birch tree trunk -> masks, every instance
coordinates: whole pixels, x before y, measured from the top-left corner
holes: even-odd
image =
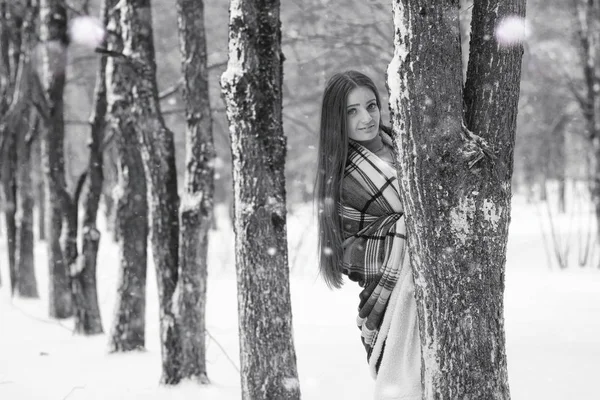
[[[145,345],[145,318],[147,262],[148,210],[146,184],[141,156],[134,126],[135,122],[129,111],[134,107],[132,80],[127,79],[127,73],[123,70],[127,66],[110,56],[106,61],[106,96],[108,117],[116,139],[119,162],[118,168],[120,176],[116,199],[116,223],[115,230],[119,231],[118,241],[120,266],[116,305],[109,341],[109,352],[121,352],[142,349]],[[117,7],[118,0],[106,0],[107,24],[108,35],[107,44],[109,50],[121,52],[123,48],[120,20],[121,9]]]
[[[180,211],[180,246],[179,251],[180,273],[177,304],[181,333],[182,364],[181,371],[182,377],[196,379],[203,383],[208,383],[206,364],[205,326],[207,271],[208,234],[213,214],[214,182],[214,164],[215,152],[213,140],[208,77],[206,41],[204,22],[204,8],[203,1],[187,0],[178,0],[178,13],[179,37],[184,83],[183,95],[186,106],[186,163],[184,195]]]
[[[174,294],[178,279],[179,223],[179,201],[177,189],[177,175],[175,166],[173,133],[167,129],[162,117],[156,83],[156,70],[152,23],[152,16],[150,0],[122,0],[117,5],[120,15],[120,24],[124,47],[123,51],[124,67],[128,69],[126,78],[131,84],[132,106],[127,110],[140,145],[145,175],[148,186],[148,197],[150,216],[150,234],[153,258],[157,276],[162,362],[161,384],[177,384],[181,378],[181,346],[178,322],[174,314]]]
[[[399,174],[406,214],[412,267],[414,275],[422,350],[424,399],[510,399],[506,363],[503,310],[504,274],[510,207],[513,154],[522,52],[522,46],[502,47],[495,38],[495,29],[502,18],[511,15],[524,17],[525,0],[477,0],[473,8],[470,50],[467,78],[463,96],[458,1],[446,0],[433,5],[429,1],[394,0],[395,50],[394,57],[388,68],[388,83],[395,141],[398,150]],[[464,123],[475,135],[460,127]]]
[[[281,50],[280,5],[279,0],[231,0],[229,27],[229,59],[227,69],[221,78],[222,91],[226,102],[233,162],[234,202],[234,222],[237,276],[242,395],[242,399],[300,399],[300,394],[292,329],[286,226],[286,199],[284,170],[286,150],[286,142],[282,125],[282,95],[283,55]]]
[[[67,202],[64,160],[64,106],[63,95],[65,83],[67,50],[69,42],[67,31],[67,15],[64,0],[40,0],[41,33],[44,44],[42,53],[43,59],[43,81],[49,108],[49,119],[44,130],[42,156],[45,173],[46,204],[47,214],[46,222],[49,274],[49,316],[56,318],[65,318],[72,315],[72,301],[67,266],[60,241],[64,216],[64,212],[68,207],[63,203]]]
[[[78,261],[77,272],[72,278],[77,284],[80,296],[73,298],[81,300],[74,303],[75,323],[75,332],[88,335],[103,333],[100,311],[98,304],[96,276],[97,256],[101,235],[96,226],[99,202],[103,184],[103,178],[102,151],[101,146],[104,135],[107,105],[106,98],[106,84],[105,80],[106,58],[102,57],[99,63],[94,92],[94,101],[92,113],[90,117],[91,139],[89,146],[89,160],[87,170],[87,178],[90,182],[85,201],[83,225],[82,230],[82,251]],[[101,2],[101,18],[103,26],[107,26],[108,18],[105,1]]]

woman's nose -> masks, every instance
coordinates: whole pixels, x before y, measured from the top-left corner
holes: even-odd
[[[372,116],[371,115],[366,109],[362,109],[361,112],[361,121],[367,123],[371,121],[372,120]]]

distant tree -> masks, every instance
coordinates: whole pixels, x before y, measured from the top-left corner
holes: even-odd
[[[504,273],[510,211],[512,167],[523,47],[519,42],[504,47],[494,33],[506,17],[524,18],[526,0],[483,0],[473,2],[470,49],[466,81],[463,86],[458,1],[445,1],[436,3],[395,0],[393,4],[395,31],[395,54],[388,68],[391,112],[399,165],[398,170],[406,216],[422,347],[424,399],[509,399],[503,312]],[[524,30],[523,19],[516,19],[509,35]]]
[[[39,15],[39,8],[30,0],[24,1],[21,48],[20,52],[18,78],[20,95],[24,98],[15,101],[28,102],[24,107],[24,117],[17,126],[18,132],[16,136],[17,164],[16,189],[17,209],[16,219],[17,223],[16,254],[17,286],[17,292],[21,297],[39,298],[35,273],[33,218],[34,202],[31,171],[32,173],[32,144],[38,134],[39,128],[39,116],[30,106],[32,94],[30,81],[38,78],[32,67],[32,55],[34,46],[37,42],[36,25]]]
[[[16,174],[17,153],[16,128],[21,117],[22,107],[14,101],[20,97],[15,92],[17,73],[19,62],[22,16],[22,12],[16,9],[16,4],[4,0],[0,2],[0,136],[0,179],[4,203],[4,210],[9,267],[9,280],[12,293],[16,290],[17,274],[15,259],[16,255]]]
[[[96,273],[97,257],[101,235],[96,225],[99,202],[103,184],[103,145],[107,107],[106,94],[106,58],[102,57],[99,62],[94,92],[93,109],[90,117],[91,139],[89,143],[89,159],[86,174],[89,183],[84,205],[84,212],[81,243],[82,249],[76,271],[72,277],[72,284],[74,300],[75,332],[89,335],[102,333],[103,331],[97,293]],[[108,20],[105,0],[101,1],[101,19],[105,27]]]
[[[123,136],[137,137],[140,146],[148,190],[150,230],[153,258],[157,276],[162,362],[161,382],[167,384],[176,384],[181,378],[181,346],[178,322],[174,314],[174,294],[178,279],[179,225],[179,203],[173,134],[165,125],[161,112],[156,81],[156,67],[153,37],[152,16],[150,0],[122,0],[111,10],[119,13],[120,37],[123,42],[123,53],[111,53],[121,62],[118,79],[123,86],[129,90],[131,102],[124,102],[126,107],[121,112],[127,116],[124,121],[133,132],[124,132]]]
[[[40,241],[46,240],[45,221],[46,200],[43,174],[43,170],[39,164],[33,163],[32,168],[34,191],[34,196],[35,206],[37,210],[37,216],[36,225],[38,234],[37,237]],[[41,132],[39,132],[32,145],[32,160],[41,160],[42,158],[41,154],[42,148]],[[41,129],[41,128],[38,124],[38,128]]]
[[[230,0],[229,63],[220,81],[227,108],[233,165],[235,250],[236,254],[242,394],[242,399],[299,399],[300,395],[292,328],[286,224],[285,157],[286,153],[286,141],[282,125],[282,97],[283,57],[281,49],[280,4],[278,0],[257,1],[245,0]]]
[[[586,138],[591,152],[590,189],[592,199],[595,209],[597,236],[600,241],[600,57],[598,50],[600,43],[600,5],[599,1],[583,0],[572,0],[572,6],[578,22],[577,28],[579,43],[579,51],[581,58],[581,66],[583,74],[583,90],[574,92],[582,111],[586,127]]]
[[[116,196],[116,225],[114,229],[118,231],[119,263],[120,268],[115,311],[109,341],[109,349],[112,353],[142,349],[145,345],[145,324],[147,261],[148,217],[147,189],[140,150],[135,128],[137,122],[130,110],[136,106],[134,95],[134,83],[127,71],[128,65],[110,56],[106,61],[106,86],[107,116],[112,134],[116,136],[116,146],[118,154],[118,168],[119,178]],[[121,22],[124,4],[118,0],[106,0],[104,11],[107,15],[107,49],[112,52],[123,52],[124,42]]]
[[[36,298],[39,297],[35,272],[33,217],[34,204],[33,193],[33,189],[31,181],[31,146],[33,137],[39,131],[39,117],[32,115],[29,129],[25,129],[19,134],[17,150],[18,163],[17,192],[17,232],[16,255],[17,281],[17,293],[22,297]]]
[[[178,285],[177,313],[180,323],[182,358],[181,371],[182,378],[192,378],[208,384],[206,364],[206,347],[205,343],[208,234],[213,215],[214,179],[214,169],[215,151],[213,142],[207,61],[206,38],[204,23],[204,4],[202,0],[178,0],[178,19],[184,90],[183,95],[186,107],[186,166],[183,196],[180,212],[180,245],[179,252],[180,274]]]
[[[76,239],[72,232],[77,229],[77,211],[74,207],[66,186],[64,158],[64,101],[63,97],[66,75],[66,62],[69,39],[67,31],[67,7],[64,0],[40,0],[41,32],[43,44],[42,58],[43,83],[46,93],[48,110],[44,125],[42,157],[45,171],[45,185],[47,196],[47,240],[49,272],[49,316],[57,318],[65,318],[72,315],[72,302],[68,266],[73,264],[77,254]],[[63,221],[66,221],[66,231],[61,243],[61,235],[63,231]]]

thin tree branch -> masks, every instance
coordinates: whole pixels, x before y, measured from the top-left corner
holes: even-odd
[[[163,100],[169,97],[178,92],[181,88],[183,84],[183,80],[182,77],[179,81],[170,87],[160,92],[158,96],[159,100]]]
[[[187,110],[184,108],[177,108],[175,109],[166,110],[162,111],[163,116],[164,115],[179,114],[184,112]]]

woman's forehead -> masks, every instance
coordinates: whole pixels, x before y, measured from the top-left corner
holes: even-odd
[[[365,103],[372,100],[376,100],[376,96],[374,92],[369,88],[364,86],[360,86],[352,89],[349,93],[347,99],[347,106],[355,103]]]

